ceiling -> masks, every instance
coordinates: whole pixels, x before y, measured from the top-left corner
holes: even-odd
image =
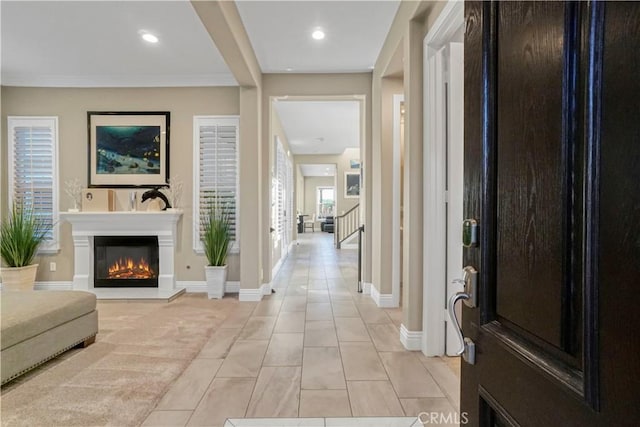
[[[189,1],[16,1],[0,0],[1,84],[11,86],[63,87],[138,87],[233,86],[237,83]],[[369,72],[377,58],[400,2],[396,0],[362,1],[240,1],[236,4],[263,72]],[[349,147],[359,147],[359,106],[357,102],[325,102],[279,101],[276,107],[288,136],[293,154],[339,154]],[[159,43],[149,44],[141,39],[140,30],[151,32],[159,38]],[[314,41],[309,34],[319,27],[327,33],[324,40]]]
[[[359,113],[360,105],[358,101],[312,101],[274,100],[274,107],[277,112],[289,142],[291,152],[295,155],[333,155],[343,153],[346,148],[358,148],[360,144],[360,122]]]
[[[225,86],[237,84],[189,1],[147,1],[11,1],[1,0],[1,12],[2,84],[20,86],[105,87]],[[160,38],[157,44],[144,43],[139,34],[140,29],[150,32]]]
[[[400,2],[396,0],[380,0],[376,1],[238,1],[237,6],[242,19],[263,72],[267,73],[294,72],[306,73],[313,72],[362,72],[371,70],[379,54]],[[327,36],[321,41],[312,40],[311,33],[316,29],[322,29]]]
[[[336,164],[301,164],[300,166],[301,174],[306,177],[331,177],[335,176],[336,172]]]

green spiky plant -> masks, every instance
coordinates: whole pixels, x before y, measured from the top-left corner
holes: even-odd
[[[202,228],[203,232],[202,239],[205,254],[207,258],[209,266],[222,266],[226,265],[226,260],[231,239],[231,224],[229,215],[224,208],[214,206],[210,206],[202,221]]]
[[[19,204],[14,203],[11,211],[7,217],[0,222],[0,256],[9,267],[23,267],[31,264],[36,254],[38,247],[45,238],[51,226],[43,221],[35,215],[32,208]]]

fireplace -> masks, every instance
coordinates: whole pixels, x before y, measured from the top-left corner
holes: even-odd
[[[94,287],[112,288],[116,287],[158,287],[159,260],[158,237],[154,236],[94,236]]]

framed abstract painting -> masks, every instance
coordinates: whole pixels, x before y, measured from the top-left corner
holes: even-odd
[[[88,181],[89,187],[101,187],[118,188],[159,186],[166,185],[169,175],[169,148],[170,112],[87,112],[89,151],[88,156],[89,172]]]

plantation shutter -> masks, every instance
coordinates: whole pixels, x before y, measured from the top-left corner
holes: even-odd
[[[214,206],[225,211],[229,216],[231,227],[231,238],[232,242],[237,242],[238,220],[237,204],[238,188],[238,119],[225,117],[196,117],[194,120],[197,151],[197,175],[195,179],[197,186],[197,208],[194,212],[194,225],[197,229],[197,242],[193,242],[196,249],[200,249],[202,233],[200,229],[201,222],[205,217],[210,207]]]
[[[8,117],[9,147],[8,159],[9,185],[9,203],[18,205],[31,210],[34,215],[49,226],[45,241],[40,248],[40,252],[54,251],[58,249],[58,189],[57,146],[57,117]]]
[[[277,209],[278,213],[277,230],[278,236],[284,237],[283,233],[285,229],[285,223],[287,214],[286,210],[285,201],[286,170],[286,157],[281,143],[278,139],[277,148],[277,189]]]
[[[291,242],[292,240],[294,212],[294,206],[293,198],[294,200],[293,181],[293,168],[290,160],[287,158],[287,189],[285,193],[289,195],[288,202],[288,213],[287,217],[286,226],[287,241]]]

